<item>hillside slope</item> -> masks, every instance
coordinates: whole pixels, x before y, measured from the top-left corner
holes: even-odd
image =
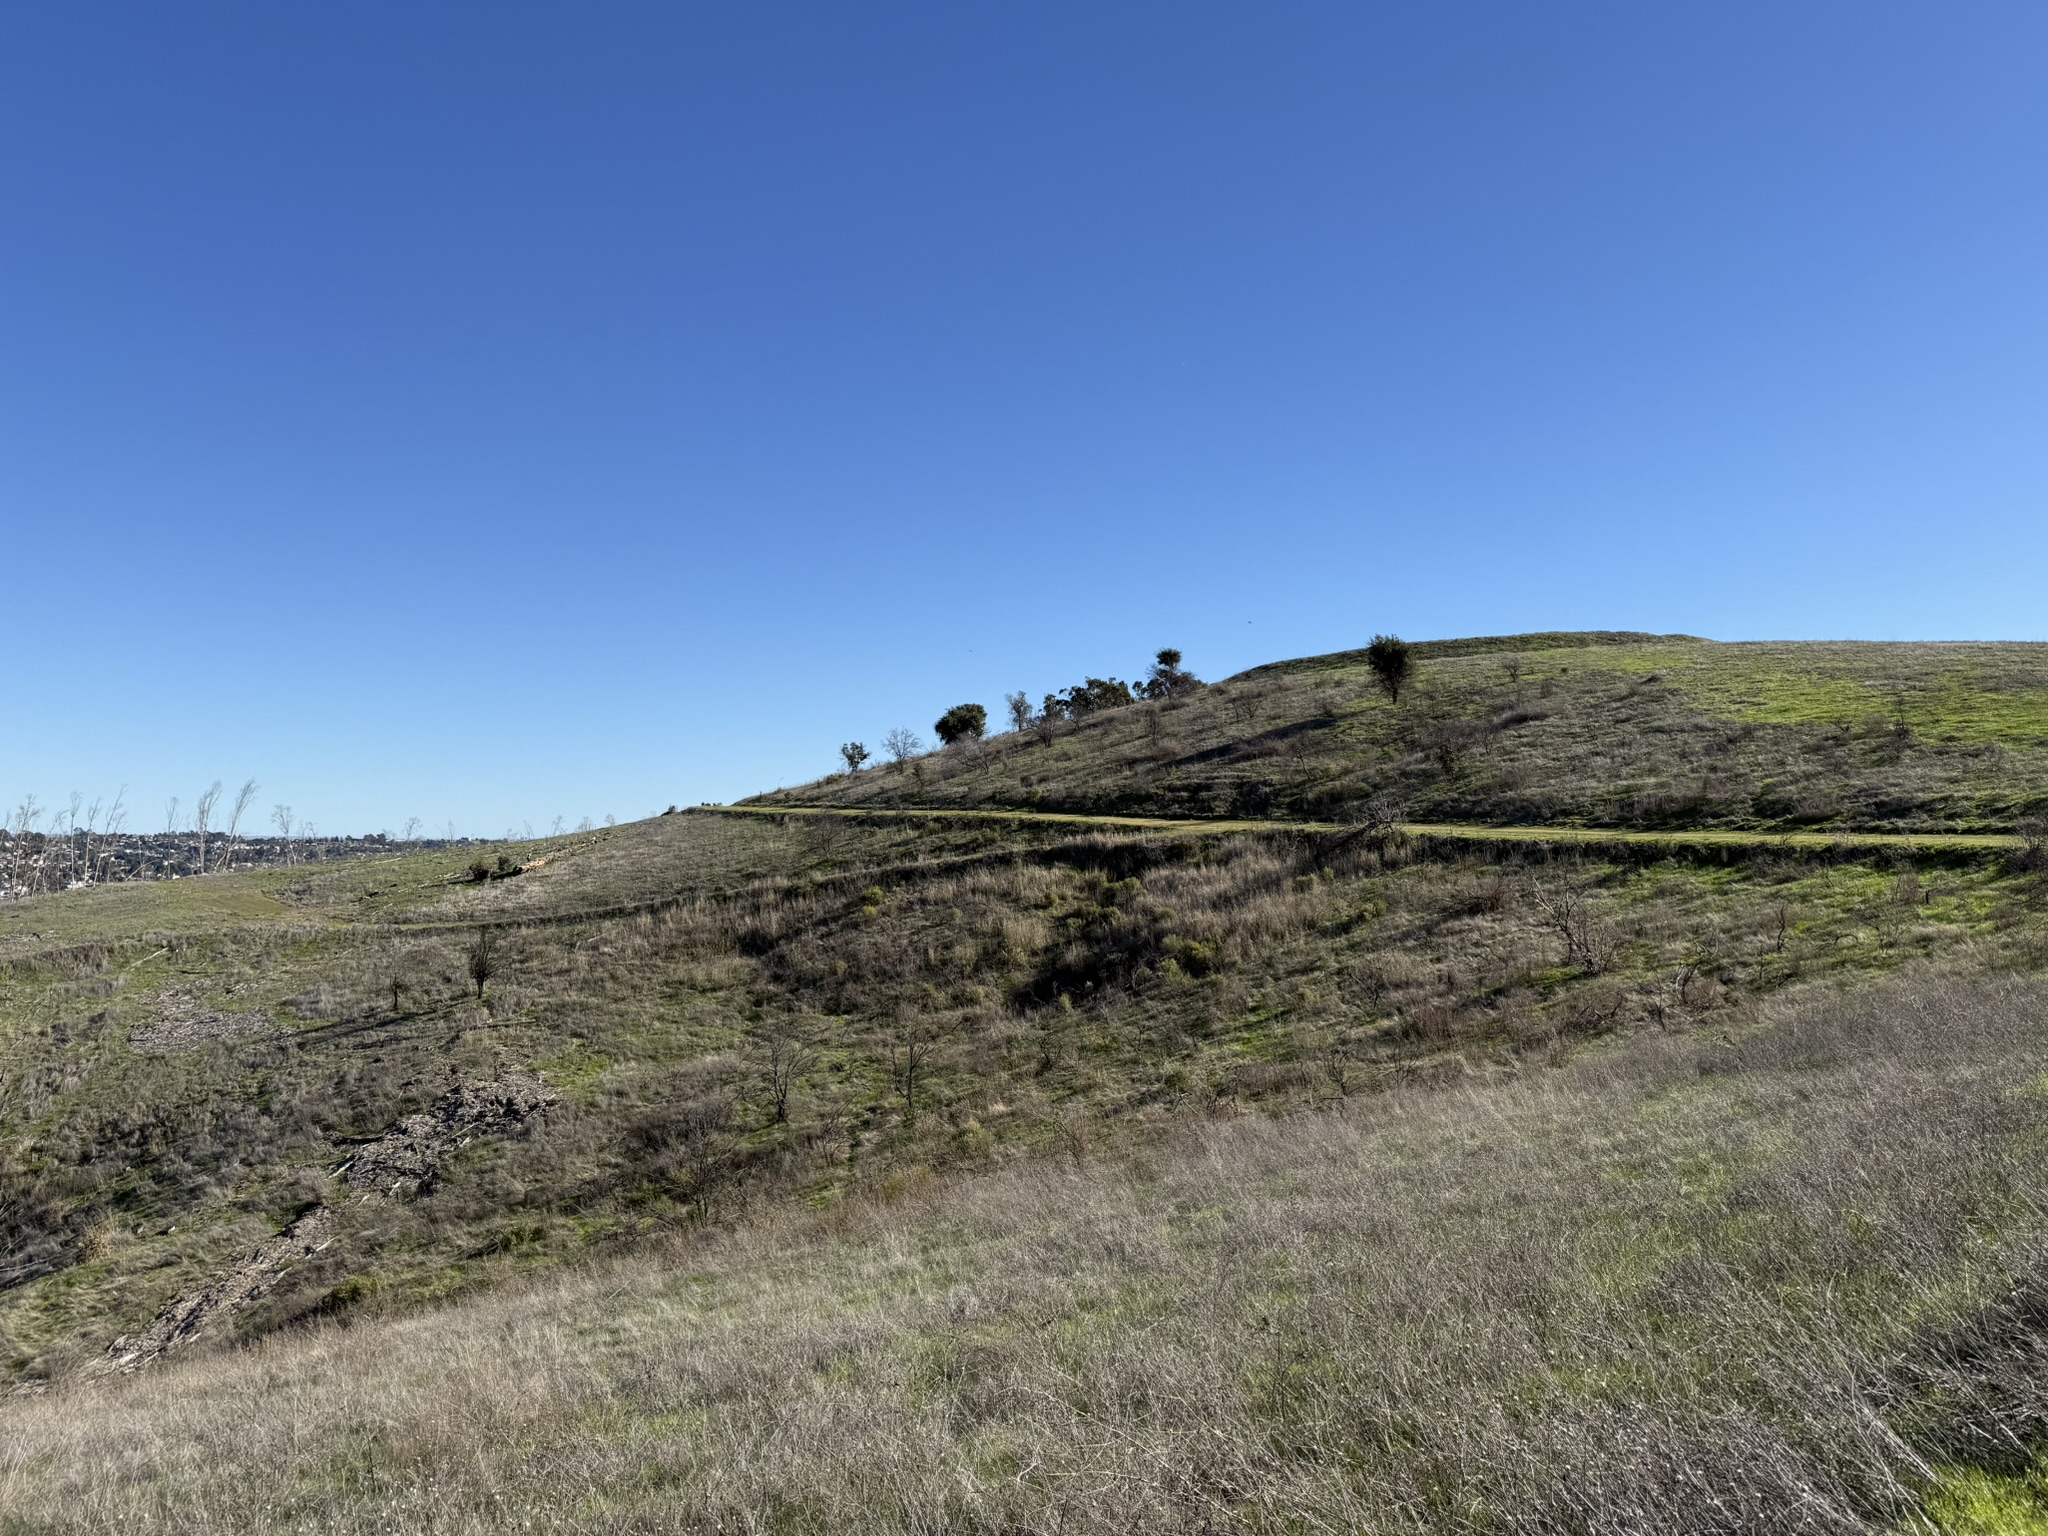
[[[7,1409],[26,1458],[0,1462],[0,1506],[39,1510],[33,1529],[115,1529],[156,1495],[190,1513],[193,1489],[108,1451],[90,1428],[121,1402],[149,1468],[250,1381],[221,1351],[270,1339],[290,1372],[322,1372],[338,1328],[475,1340],[529,1304],[479,1299],[513,1281],[551,1287],[571,1331],[516,1346],[551,1386],[531,1403],[533,1444],[611,1446],[570,1477],[574,1508],[472,1509],[453,1529],[749,1526],[778,1453],[755,1440],[722,1505],[662,1493],[702,1449],[651,1450],[638,1419],[588,1422],[609,1381],[657,1382],[694,1434],[760,1436],[805,1393],[690,1354],[648,1364],[678,1314],[663,1266],[707,1275],[690,1327],[759,1344],[761,1295],[830,1326],[789,1325],[835,1409],[915,1425],[923,1450],[882,1484],[835,1487],[787,1467],[786,1529],[1174,1529],[1182,1516],[1247,1530],[1301,1500],[1342,1524],[1395,1486],[1309,1470],[1381,1465],[1345,1424],[1400,1421],[1477,1480],[1466,1493],[1543,1530],[1553,1491],[1500,1484],[1467,1453],[1527,1381],[1513,1349],[1453,1422],[1370,1377],[1440,1380],[1435,1344],[1387,1357],[1341,1319],[1365,1304],[1346,1280],[1265,1364],[1252,1342],[1294,1303],[1293,1255],[1420,1297],[1517,1207],[1572,1252],[1522,1296],[1570,1336],[1610,1338],[1553,1383],[1564,1413],[1670,1414],[1731,1455],[1726,1478],[1814,1478],[1852,1531],[1914,1507],[1941,1451],[1967,1478],[1998,1471],[1948,1420],[1906,1423],[1900,1361],[1987,1322],[1987,1300],[2037,1280],[2034,993],[1999,979],[2048,964],[2048,882],[2038,848],[1476,843],[1285,819],[1335,784],[1378,796],[1402,773],[1448,794],[1554,721],[1587,803],[1615,804],[1635,754],[1691,739],[1710,682],[1763,676],[1765,650],[1678,639],[1546,636],[1508,682],[1499,641],[1430,648],[1399,710],[1363,693],[1354,656],[1284,664],[1198,693],[811,788],[857,814],[698,811],[530,845],[443,851],[62,893],[0,908],[0,1371],[49,1406]],[[385,1494],[407,1531],[432,1525],[420,1479],[463,1482],[508,1435],[492,1407],[412,1462],[378,1437],[429,1380],[351,1359],[320,1422],[361,1454],[291,1461],[304,1499],[272,1510],[230,1479],[207,1529],[335,1529]],[[1783,1425],[1834,1412],[1791,1385],[1800,1360],[1755,1356],[1757,1401],[1719,1378],[1655,1296],[1712,1272],[1748,1276],[1712,1304],[1731,1309],[1779,1259],[1792,1267],[1762,1331],[1866,1372],[1910,1456],[1854,1440],[1744,1443],[1725,1414]],[[1168,1455],[1120,1393],[1162,1403],[1170,1361],[1224,1360],[1184,1400],[1252,1438],[1187,1484],[1119,1471],[1138,1505],[1090,1504],[1060,1491],[1107,1475],[1038,1414],[1068,1357],[1019,1349],[1034,1329],[1104,1354],[1087,1417]],[[2028,647],[1899,650],[1956,727],[1892,732],[1879,770],[1934,780],[1973,761],[1972,730],[2030,773]],[[1297,773],[1251,821],[1203,828],[857,813],[860,805],[969,803],[1030,771],[1038,804],[1166,795],[1186,772],[1198,730],[1212,775]],[[1500,726],[1437,777],[1346,732],[1410,733],[1508,688],[1561,712]],[[1129,1240],[1094,1255],[1087,1284],[1003,1291],[993,1258],[1048,1276],[1075,1252],[1038,1180],[1072,1176]],[[1742,739],[1772,783],[1809,772],[1802,740],[1854,758],[1873,738],[1806,721]],[[1647,1328],[1669,1345],[1686,1402],[1631,1385],[1624,1341]],[[620,1325],[557,1267],[622,1263],[640,1322]],[[1582,1172],[1472,1189],[1509,1120],[1525,1156]],[[1388,1179],[1438,1205],[1410,1228],[1340,1217]],[[1508,1290],[1458,1302],[1470,1327],[1550,1338]],[[1631,1499],[1662,1474],[1586,1428]],[[1876,1103],[1917,1138],[1890,1151],[1855,1140]],[[1455,1529],[1456,1480],[1426,1497],[1409,1529]],[[1624,686],[1680,723],[1662,734],[1610,710]],[[1828,1013],[1830,996],[1899,978],[1875,1012]],[[1985,789],[1984,823],[2031,804],[2019,779]],[[926,1303],[966,1286],[942,1354]],[[1200,1172],[1221,1157],[1262,1170],[1236,1190]],[[975,1236],[1016,1221],[1037,1236],[1009,1251]],[[1118,1215],[1170,1190],[1159,1225]],[[1601,1315],[1554,1311],[1585,1282]],[[1561,727],[1602,720],[1606,746]],[[2000,680],[1970,694],[1966,664]]]
[[[760,803],[1030,808],[1100,813],[1348,819],[1388,805],[1412,821],[1558,824],[1638,828],[1854,829],[1939,832],[2005,830],[2048,813],[2048,646],[2037,644],[1718,643],[1679,636],[1546,634],[1418,644],[1414,683],[1396,706],[1377,689],[1360,650],[1261,666],[1188,697],[1097,713],[759,797]]]
[[[792,1211],[413,1317],[365,1317],[0,1407],[0,1527],[33,1532],[497,1532],[1136,1533],[1330,1531],[1886,1535],[1912,1529],[1966,1536],[2037,1529],[2048,1481],[2041,1404],[2048,1101],[2029,1085],[2047,1039],[2040,983],[1921,983],[1838,998],[1803,996],[1740,1029],[1643,1036],[1555,1071],[1357,1098],[1309,1115],[1191,1120],[1129,1156],[1088,1150],[880,1189],[820,1216]]]

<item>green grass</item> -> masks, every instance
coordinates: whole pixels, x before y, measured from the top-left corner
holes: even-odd
[[[1915,735],[1935,742],[1979,745],[1996,741],[2037,747],[2048,739],[2048,679],[2034,647],[2022,645],[1784,643],[1731,646],[1615,647],[1587,651],[1580,664],[1621,675],[1659,673],[1705,712],[1727,720],[1858,729],[1887,728],[1901,722]]]
[[[1644,830],[2010,834],[2019,822],[2048,815],[2048,648],[2026,644],[1723,644],[1678,638],[1544,635],[1419,648],[1415,679],[1398,706],[1385,699],[1357,651],[1261,667],[1186,699],[1114,711],[1069,723],[759,797],[764,803],[903,808],[923,806],[1229,819],[1353,820],[1374,804],[1391,804],[1417,824],[1561,825]]]

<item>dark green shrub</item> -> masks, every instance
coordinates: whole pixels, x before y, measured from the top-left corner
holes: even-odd
[[[967,740],[979,740],[986,734],[987,710],[979,704],[961,704],[950,709],[934,724],[934,729],[941,742],[948,746]]]
[[[1089,677],[1081,684],[1045,697],[1041,713],[1045,719],[1077,719],[1107,709],[1126,707],[1136,702],[1136,697],[1128,684],[1114,678],[1104,679]]]
[[[1398,704],[1401,692],[1408,682],[1412,667],[1411,647],[1395,635],[1375,635],[1366,652],[1366,658],[1379,684],[1393,702]]]

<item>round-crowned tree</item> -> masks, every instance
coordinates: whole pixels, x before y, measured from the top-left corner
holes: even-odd
[[[1393,703],[1398,704],[1400,695],[1408,681],[1412,670],[1411,647],[1394,635],[1375,635],[1366,652],[1366,658],[1379,684]]]
[[[985,733],[987,721],[987,710],[979,704],[961,704],[950,709],[934,724],[934,730],[943,744],[950,746],[962,741],[981,739]]]

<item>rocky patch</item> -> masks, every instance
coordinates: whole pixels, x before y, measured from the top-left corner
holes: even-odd
[[[274,1020],[261,1013],[232,1013],[195,1006],[180,1006],[165,1011],[156,1018],[131,1029],[128,1041],[133,1049],[150,1053],[163,1053],[191,1048],[210,1041],[243,1039],[273,1033],[277,1027]]]
[[[552,1089],[536,1078],[518,1073],[495,1081],[458,1085],[427,1110],[407,1118],[358,1150],[336,1170],[340,1178],[367,1197],[408,1198],[430,1188],[445,1160],[478,1136],[507,1132],[559,1101]],[[169,1302],[141,1334],[117,1339],[96,1367],[101,1374],[133,1372],[216,1329],[233,1313],[269,1294],[292,1268],[334,1242],[336,1223],[329,1208],[313,1207],[213,1283]]]
[[[297,1218],[285,1231],[259,1245],[244,1261],[205,1288],[185,1295],[166,1306],[140,1335],[117,1338],[99,1366],[102,1373],[133,1372],[216,1327],[235,1311],[269,1294],[283,1276],[299,1262],[325,1248],[333,1239],[334,1221],[326,1207],[316,1207]]]
[[[464,1084],[448,1092],[431,1109],[408,1117],[379,1138],[359,1148],[336,1172],[351,1188],[404,1199],[429,1189],[445,1161],[477,1136],[507,1132],[558,1102],[554,1091],[536,1078],[515,1074],[493,1082]]]

